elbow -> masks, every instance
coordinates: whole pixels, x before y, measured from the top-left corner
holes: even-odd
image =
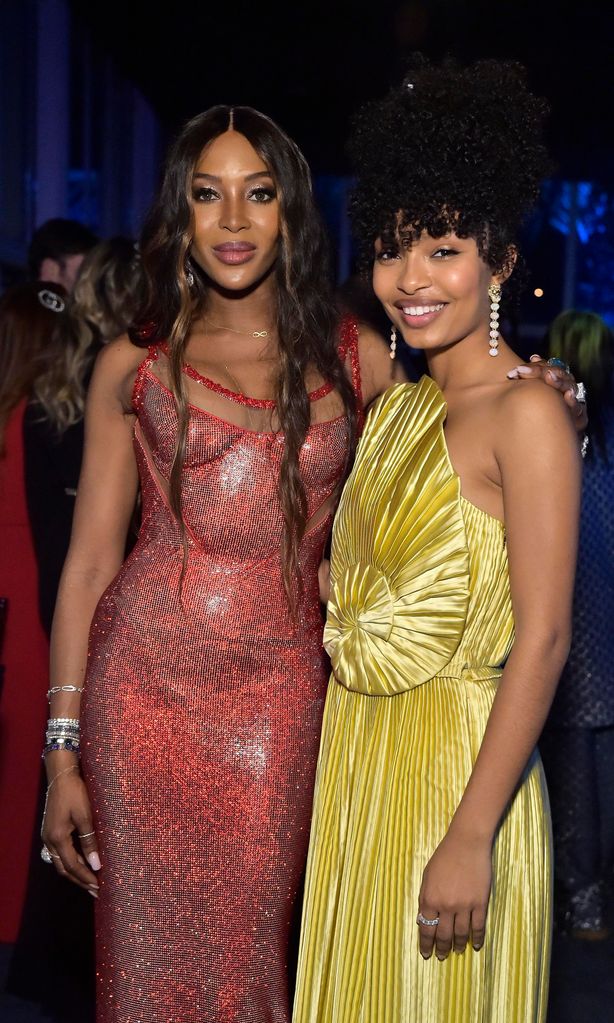
[[[543,639],[543,655],[545,659],[545,663],[549,663],[558,676],[562,670],[569,656],[571,644],[571,627],[554,629]]]
[[[569,656],[572,636],[571,621],[567,620],[561,623],[551,624],[547,627],[527,630],[522,636],[516,635],[515,647],[519,644],[534,662],[548,666],[554,674],[558,675],[562,670]]]

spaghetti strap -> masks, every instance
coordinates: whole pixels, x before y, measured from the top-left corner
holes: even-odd
[[[131,407],[138,412],[142,396],[142,389],[143,377],[145,372],[153,362],[157,361],[159,353],[159,348],[155,345],[150,345],[147,350],[147,354],[139,364],[136,373],[132,391],[131,402]]]

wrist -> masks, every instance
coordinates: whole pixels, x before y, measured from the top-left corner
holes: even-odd
[[[79,758],[77,754],[62,749],[49,752],[44,758],[45,768],[48,781],[52,780],[59,772],[71,767],[79,768]]]
[[[478,817],[469,818],[465,815],[457,812],[453,818],[448,829],[448,834],[455,839],[467,844],[492,846],[496,831],[496,825],[489,821]]]

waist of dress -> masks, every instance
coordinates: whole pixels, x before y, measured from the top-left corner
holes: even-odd
[[[462,665],[453,667],[447,666],[437,673],[435,677],[442,678],[446,678],[460,681],[473,682],[483,681],[501,678],[503,671],[503,666],[484,665],[480,666],[472,665]]]
[[[338,685],[365,696],[386,698],[404,695],[413,690],[427,686],[438,680],[452,681],[460,683],[477,683],[485,681],[498,680],[502,675],[503,667],[490,665],[446,665],[429,677],[413,672],[405,666],[396,666],[394,671],[381,673],[381,662],[377,671],[369,670],[368,664],[363,662],[359,671],[343,672],[343,666],[333,664],[333,676]]]

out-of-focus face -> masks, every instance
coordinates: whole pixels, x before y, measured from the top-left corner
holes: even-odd
[[[79,253],[80,254],[67,255],[57,259],[45,258],[42,262],[39,274],[39,279],[49,281],[60,284],[70,293],[74,288],[85,253]]]
[[[253,287],[266,278],[277,258],[280,234],[279,203],[275,183],[268,168],[246,137],[234,130],[228,130],[205,147],[196,165],[192,183],[192,198],[194,214],[194,235],[191,247],[191,256],[216,285],[231,290],[241,290]]]
[[[417,349],[434,350],[457,342],[479,331],[489,335],[489,303],[488,288],[491,283],[499,280],[478,253],[476,241],[472,238],[460,238],[452,233],[436,239],[424,232],[414,244],[405,244],[399,238],[392,247],[376,240],[373,273],[373,288],[387,314],[400,332],[407,344]]]

